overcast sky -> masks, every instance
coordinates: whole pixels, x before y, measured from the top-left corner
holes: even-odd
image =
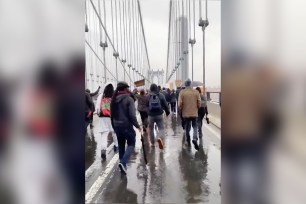
[[[142,15],[147,43],[150,62],[152,69],[164,69],[166,72],[167,56],[168,30],[169,16],[169,5],[170,0],[141,0]],[[206,29],[206,81],[207,87],[220,87],[221,81],[221,8],[221,1],[208,1],[208,15],[209,25]],[[201,27],[196,25],[196,43],[194,46],[194,80],[202,81],[203,67],[203,55],[202,32]],[[196,0],[196,23],[198,23],[199,18],[198,9],[199,11],[198,2],[200,0]],[[191,78],[191,67],[188,74]]]

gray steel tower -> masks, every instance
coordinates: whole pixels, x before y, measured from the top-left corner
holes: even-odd
[[[181,79],[183,83],[189,76],[189,64],[188,45],[188,21],[186,17],[181,17],[177,20],[181,27],[180,34],[180,39],[179,44],[180,42],[179,51],[179,64],[180,62],[178,73],[178,79]]]

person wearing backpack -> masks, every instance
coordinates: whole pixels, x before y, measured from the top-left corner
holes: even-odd
[[[116,135],[114,129],[112,128],[111,121],[111,113],[110,109],[111,99],[114,93],[114,88],[112,84],[108,84],[105,88],[103,94],[99,94],[96,104],[97,114],[99,118],[99,124],[95,129],[96,133],[102,136],[102,138],[106,138],[106,141],[102,142],[103,146],[102,147],[101,154],[101,158],[105,160],[106,158],[106,151],[107,145],[106,147],[108,137],[107,137],[109,133],[111,133],[113,138],[114,145],[114,149],[115,153],[117,151],[118,143]]]
[[[126,175],[127,168],[127,164],[130,158],[130,157],[134,150],[136,141],[136,133],[133,126],[137,128],[142,135],[142,129],[141,129],[136,117],[136,110],[134,100],[131,95],[129,91],[129,85],[125,82],[118,82],[117,87],[111,101],[111,120],[112,126],[116,132],[118,141],[119,149],[119,167],[122,173]],[[125,148],[127,142],[127,148]]]
[[[150,87],[150,93],[148,96],[148,104],[147,104],[149,111],[149,116],[148,120],[149,124],[149,131],[151,143],[151,146],[155,146],[154,126],[155,122],[157,126],[159,131],[159,136],[158,134],[157,140],[160,149],[163,149],[164,145],[163,141],[164,139],[164,127],[163,114],[165,110],[167,117],[170,113],[169,108],[166,101],[165,96],[161,93],[160,93],[156,84],[152,84]]]

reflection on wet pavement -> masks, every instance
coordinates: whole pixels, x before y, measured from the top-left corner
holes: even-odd
[[[119,169],[115,167],[109,178],[98,192],[93,202],[102,203],[196,203],[221,203],[220,189],[219,184],[221,171],[220,152],[220,140],[217,145],[214,139],[209,139],[214,137],[214,134],[205,129],[203,139],[200,143],[200,150],[196,151],[193,146],[189,147],[184,145],[183,131],[180,124],[180,119],[170,115],[165,122],[166,130],[165,148],[162,152],[157,146],[153,147],[149,146],[147,134],[145,137],[145,148],[149,164],[145,165],[141,143],[139,134],[137,135],[135,152],[132,156],[127,168],[127,176],[122,176]]]

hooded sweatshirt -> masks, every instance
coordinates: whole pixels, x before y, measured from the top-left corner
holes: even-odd
[[[116,108],[116,113],[118,114],[111,114],[111,119],[113,128],[125,128],[129,127],[134,126],[137,128],[141,128],[137,121],[136,114],[135,105],[134,101],[130,95],[130,93],[125,93],[123,94],[119,94],[115,99],[115,107],[111,107],[112,110],[112,108]]]

